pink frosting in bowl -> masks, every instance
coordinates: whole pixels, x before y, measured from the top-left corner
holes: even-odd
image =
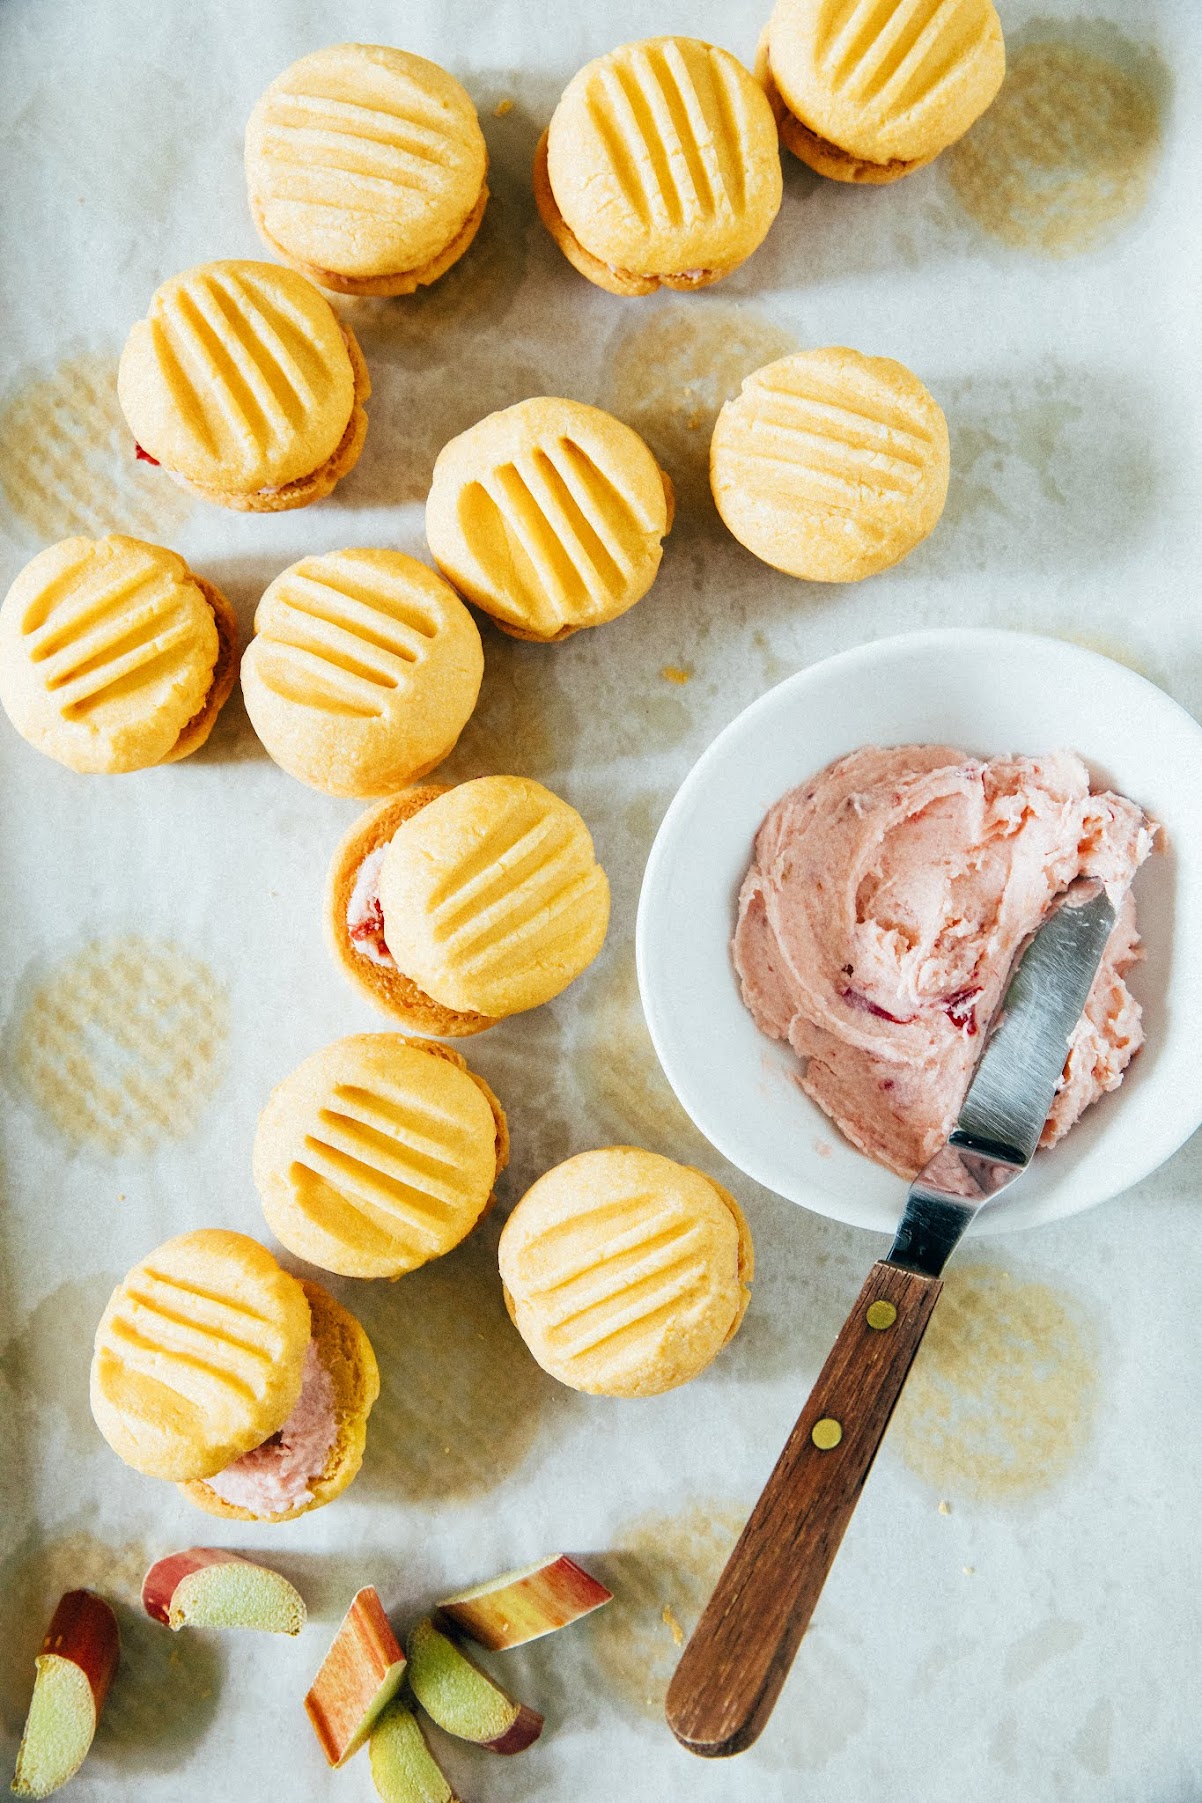
[[[1123,978],[1140,954],[1130,882],[1151,849],[1155,830],[1135,804],[1109,792],[1093,793],[1083,761],[1070,752],[982,761],[945,745],[858,749],[781,797],[769,811],[756,836],[754,855],[740,891],[733,952],[744,1000],[762,1031],[789,1044],[800,1060],[799,1083],[856,1147],[906,1178],[926,1164],[950,1131],[1015,955],[1056,897],[1083,876],[1104,882],[1120,912],[1070,1053],[1041,1144],[1053,1145],[1100,1095],[1115,1088],[1143,1039],[1140,1009]]]

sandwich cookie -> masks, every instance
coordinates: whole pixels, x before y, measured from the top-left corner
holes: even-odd
[[[330,794],[363,797],[391,794],[433,769],[450,753],[475,706],[483,674],[483,651],[476,623],[456,593],[426,566],[397,551],[355,548],[308,557],[284,570],[265,591],[255,615],[255,634],[242,660],[242,689],[251,723],[274,760],[298,779]]]
[[[847,582],[870,576],[897,563],[931,532],[942,514],[949,481],[949,443],[945,416],[922,382],[901,364],[841,347],[799,352],[752,373],[719,414],[711,443],[710,483],[718,510],[733,535],[766,564],[811,581]]]
[[[777,120],[781,141],[802,161],[825,177],[849,183],[886,184],[926,165],[967,131],[995,98],[1005,74],[1005,52],[1000,20],[989,0],[843,0],[779,0],[759,45],[756,69]]]
[[[724,1189],[697,1170],[635,1147],[615,1147],[578,1154],[542,1176],[525,1194],[506,1223],[499,1244],[500,1271],[508,1311],[536,1362],[560,1381],[583,1392],[629,1397],[654,1395],[683,1384],[703,1370],[736,1333],[748,1304],[754,1254],[749,1229],[738,1204]]]
[[[370,382],[358,343],[316,287],[292,270],[264,262],[228,260],[201,265],[165,282],[153,296],[147,317],[133,325],[117,371],[119,402],[141,453],[164,468],[177,483],[208,500],[235,510],[271,512],[297,508],[328,495],[357,462],[366,434]]]
[[[344,1038],[309,1057],[274,1090],[259,1120],[252,1166],[267,1222],[279,1240],[298,1257],[327,1270],[359,1278],[396,1278],[451,1250],[470,1232],[489,1204],[497,1176],[508,1161],[509,1141],[505,1113],[489,1086],[450,1047],[385,1032]]]
[[[706,286],[733,272],[763,241],[780,207],[782,182],[775,120],[762,88],[737,60],[725,51],[692,38],[666,37],[628,44],[587,64],[569,83],[535,152],[534,195],[543,223],[572,265],[597,285],[617,295],[644,295],[659,287],[688,290]]]
[[[400,49],[346,42],[305,55],[272,82],[253,110],[246,130],[245,163],[250,208],[260,234],[275,255],[324,287],[352,295],[399,296],[436,280],[464,254],[479,228],[487,201],[487,152],[475,107],[461,84],[436,64]]]
[[[490,415],[446,445],[437,459],[426,509],[426,534],[433,556],[447,578],[512,637],[549,642],[617,617],[641,599],[655,579],[675,507],[672,483],[638,434],[600,409],[570,400],[537,397]]]
[[[431,785],[408,791],[370,811],[354,825],[336,850],[326,890],[326,934],[337,963],[369,1000],[412,1031],[446,1037],[473,1034],[555,997],[589,965],[604,943],[609,917],[609,883],[595,859],[591,836],[578,812],[537,782],[513,776],[492,776],[444,789]]]
[[[362,1463],[367,1419],[380,1387],[372,1345],[357,1320],[319,1286],[290,1277],[261,1244],[239,1233],[206,1228],[171,1239],[134,1267],[113,1293],[97,1328],[91,1372],[91,1406],[98,1428],[115,1452],[138,1471],[177,1483],[190,1500],[213,1514],[271,1522],[289,1519],[332,1500],[352,1481]]]
[[[43,550],[19,573],[0,608],[0,701],[16,729],[33,747],[80,773],[121,773],[183,759],[205,743],[237,675],[237,623],[229,602],[214,585],[190,571],[183,559],[171,550],[130,537],[110,535],[100,539],[73,537]]]

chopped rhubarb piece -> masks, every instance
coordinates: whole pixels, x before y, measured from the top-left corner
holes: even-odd
[[[367,1586],[356,1594],[305,1700],[305,1708],[329,1765],[340,1767],[365,1743],[378,1719],[399,1689],[406,1671],[406,1658],[394,1635],[375,1587]]]
[[[497,1651],[509,1649],[560,1629],[612,1600],[612,1593],[567,1555],[561,1554],[456,1594],[439,1604],[438,1615],[487,1650]]]
[[[370,1765],[375,1788],[383,1803],[458,1803],[455,1793],[431,1752],[419,1722],[405,1702],[396,1699],[387,1709],[372,1732],[370,1743]]]
[[[850,1006],[860,1011],[895,1024],[910,1024],[914,1016],[900,1017],[881,1007],[859,991],[849,988],[845,988],[840,991],[841,998]]]
[[[501,1754],[512,1754],[522,1751],[540,1736],[544,1717],[509,1696],[464,1650],[427,1619],[418,1623],[408,1636],[409,1682],[415,1696],[432,1720],[447,1732]]]
[[[119,1657],[119,1634],[116,1619],[108,1603],[88,1590],[66,1592],[58,1604],[36,1661],[37,1675],[11,1787],[17,1796],[46,1798],[76,1774],[89,1751]]]
[[[217,1628],[245,1628],[296,1636],[306,1620],[305,1603],[293,1586],[277,1572],[220,1549],[196,1547],[160,1559],[148,1571],[142,1585],[142,1602],[147,1614],[175,1630],[185,1626]]]
[[[980,986],[968,987],[945,999],[942,1006],[952,1024],[958,1029],[964,1031],[967,1037],[975,1036],[978,1030],[975,1002],[982,992]]]
[[[135,441],[135,456],[136,460],[145,462],[155,467],[160,467],[160,461],[147,452],[140,444]]]

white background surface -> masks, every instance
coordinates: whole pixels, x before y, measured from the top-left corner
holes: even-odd
[[[1129,658],[1199,713],[1198,208],[1202,19],[1189,1],[1073,5],[1003,3],[1007,34],[1052,28],[1092,46],[1101,20],[1168,65],[1162,158],[1141,216],[1099,250],[1049,261],[987,239],[963,213],[939,164],[895,188],[853,194],[787,163],[785,207],[764,250],[718,290],[682,301],[617,301],[578,279],[540,231],[528,193],[528,158],[565,80],[589,56],[649,30],[694,32],[751,59],[761,9],[731,0],[614,0],[579,10],[535,0],[304,4],[1,0],[1,392],[13,395],[81,349],[114,355],[161,279],[209,257],[262,254],[244,206],[239,138],[254,98],[288,61],[336,36],[402,42],[451,66],[476,97],[495,163],[491,229],[452,287],[355,318],[376,385],[364,462],[327,504],[268,519],[197,508],[165,536],[250,613],[267,580],[302,553],[359,541],[424,552],[419,501],[438,445],[487,410],[540,390],[611,401],[638,328],[685,306],[717,358],[739,331],[896,355],[922,375],[950,417],[954,483],[943,525],[900,569],[849,590],[811,589],[765,569],[727,540],[701,506],[684,507],[653,594],[622,621],[549,650],[486,639],[486,691],[450,773],[516,768],[549,781],[584,811],[615,886],[615,926],[603,958],[566,997],[470,1046],[509,1109],[516,1150],[503,1208],[548,1164],[582,1147],[631,1138],[706,1165],[745,1201],[757,1242],[757,1288],[744,1331],[710,1373],[684,1391],[642,1405],[578,1398],[539,1378],[499,1315],[490,1222],[474,1245],[394,1288],[341,1286],[376,1338],[386,1381],[362,1478],[337,1506],[281,1528],[237,1533],[117,1463],[81,1414],[87,1347],[106,1284],[167,1233],[206,1223],[262,1231],[248,1165],[254,1120],[269,1086],[330,1037],[382,1024],[344,986],[321,947],[319,896],[328,851],[355,809],[298,787],[261,754],[235,699],[205,752],[181,766],[119,779],[81,779],[37,757],[0,721],[0,1010],[10,1031],[36,973],[93,935],[139,931],[177,940],[229,989],[227,1078],[190,1140],[116,1163],[63,1146],[11,1082],[5,1093],[0,1367],[8,1384],[0,1534],[4,1746],[14,1749],[51,1592],[85,1581],[124,1595],[138,1561],[197,1539],[262,1549],[302,1585],[315,1619],[298,1644],[167,1639],[125,1612],[127,1667],[74,1797],[89,1803],[369,1796],[366,1762],[327,1774],[298,1703],[354,1586],[374,1580],[401,1620],[434,1596],[559,1547],[594,1554],[623,1596],[605,1617],[508,1660],[514,1687],[549,1715],[544,1741],[512,1762],[439,1745],[469,1799],[815,1799],[1190,1799],[1202,1788],[1202,1739],[1193,1680],[1200,1626],[1198,1143],[1107,1208],[976,1254],[1018,1296],[1047,1285],[1076,1337],[1071,1373],[1016,1331],[1013,1382],[1079,1452],[1003,1495],[956,1467],[886,1445],[771,1728],[736,1764],[708,1768],[679,1750],[646,1705],[674,1653],[662,1606],[687,1623],[706,1553],[757,1491],[881,1239],[810,1216],[732,1177],[679,1116],[651,1062],[632,989],[633,912],[646,847],[672,791],[711,736],[769,683],[825,654],[910,625],[988,623],[1083,636]],[[17,514],[0,507],[0,575],[6,583],[38,545]],[[685,688],[660,678],[666,664],[693,670]]]

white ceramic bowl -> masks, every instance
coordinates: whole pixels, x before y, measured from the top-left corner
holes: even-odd
[[[1161,690],[1123,665],[1065,641],[990,629],[947,629],[912,633],[870,643],[807,668],[763,695],[722,732],[690,772],[666,814],[648,860],[638,912],[637,961],[644,1011],[660,1061],[677,1096],[701,1132],[732,1163],[765,1186],[826,1216],[891,1232],[904,1202],[904,1183],[851,1147],[795,1083],[795,1055],[757,1030],[741,999],[729,951],[738,892],[761,819],[778,796],[861,744],[948,743],[982,756],[1070,749],[1084,757],[1095,782],[1137,800],[1164,828],[1161,847],[1135,881],[1139,922],[1148,955],[1132,974],[1132,988],[1144,1006],[1147,1041],[1117,1093],[1101,1099],[1055,1150],[1038,1154],[1030,1170],[980,1219],[979,1231],[1002,1231],[1043,1222],[1086,1209],[1133,1185],[1171,1155],[1202,1120],[1202,727]]]

